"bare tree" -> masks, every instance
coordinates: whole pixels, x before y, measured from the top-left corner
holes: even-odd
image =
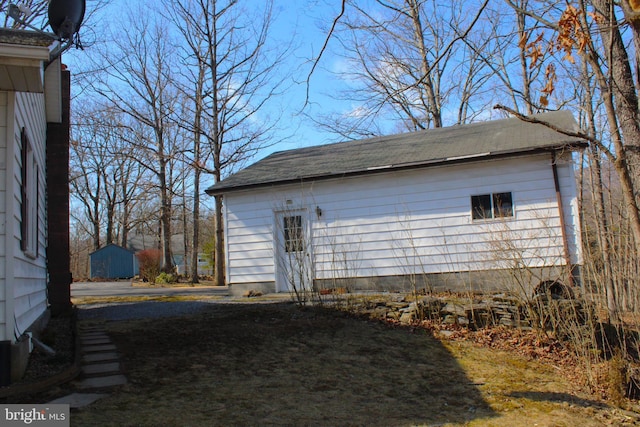
[[[607,123],[608,135],[613,143],[612,149],[600,140],[585,133],[581,135],[595,145],[611,162],[618,174],[634,237],[636,254],[640,254],[640,212],[636,194],[638,182],[640,162],[640,129],[636,80],[630,66],[630,58],[634,58],[635,53],[628,50],[629,44],[625,42],[621,26],[622,10],[619,5],[607,0],[597,0],[581,3],[580,8],[570,4],[563,9],[556,9],[554,15],[530,8],[524,9],[517,4],[507,0],[514,9],[536,20],[554,33],[555,38],[547,40],[541,39],[530,45],[530,54],[536,56],[540,50],[551,49],[562,52],[566,61],[575,62],[575,57],[587,63],[594,74],[595,89],[602,99]],[[553,93],[556,87],[557,79],[555,75],[549,75],[547,85],[544,90],[545,94]]]
[[[47,24],[46,16],[47,12],[48,2],[37,0],[28,0],[20,2],[23,11],[28,11],[28,13],[22,13],[20,20],[23,22],[12,20],[9,16],[9,5],[18,3],[10,0],[0,0],[0,10],[6,13],[4,20],[3,26],[18,29],[25,29],[29,27],[33,27],[39,29],[44,29]]]
[[[199,283],[198,262],[198,257],[200,249],[200,191],[201,177],[207,158],[202,152],[203,114],[205,93],[205,81],[207,69],[209,51],[206,45],[205,35],[194,27],[199,22],[203,19],[203,9],[191,8],[189,2],[177,3],[177,7],[172,1],[171,7],[167,7],[167,14],[176,26],[183,39],[181,60],[184,65],[184,84],[179,87],[188,102],[180,115],[186,119],[180,121],[183,127],[192,132],[192,139],[191,158],[184,159],[191,167],[193,171],[192,235],[190,269],[191,283]],[[187,245],[185,240],[185,268],[186,264]]]
[[[169,131],[173,122],[170,117],[174,111],[174,104],[177,100],[172,75],[172,63],[175,53],[169,40],[163,24],[154,20],[142,10],[132,14],[117,34],[113,35],[109,49],[101,51],[98,56],[96,67],[101,73],[94,75],[93,90],[104,98],[114,110],[123,113],[140,126],[125,134],[128,143],[147,153],[147,157],[135,159],[155,177],[160,197],[160,218],[164,269],[169,270],[173,265],[171,246],[172,194],[170,168],[178,149]]]
[[[443,113],[455,103],[459,103],[457,121],[466,120],[472,94],[479,89],[475,79],[484,80],[484,74],[479,70],[485,67],[477,53],[462,48],[464,39],[475,25],[487,3],[479,4],[474,14],[468,14],[468,6],[452,2],[444,4],[428,0],[410,0],[376,1],[365,6],[354,0],[346,2],[346,13],[339,22],[334,36],[340,43],[341,53],[347,66],[342,69],[338,77],[349,83],[350,89],[337,97],[341,100],[357,103],[355,109],[347,114],[339,113],[323,117],[318,121],[321,126],[345,138],[372,136],[388,132],[382,124],[386,120],[402,124],[393,130],[417,130],[444,126],[445,119]],[[461,75],[463,82],[447,77],[454,72]]]
[[[73,191],[71,196],[83,206],[83,212],[80,223],[92,224],[88,234],[93,237],[94,250],[99,249],[103,244],[118,243],[123,246],[127,246],[128,232],[139,222],[147,219],[139,212],[133,213],[138,205],[150,195],[149,187],[144,183],[145,171],[139,163],[132,160],[134,158],[142,159],[144,154],[140,152],[133,146],[125,142],[129,127],[122,127],[124,117],[100,104],[91,105],[85,104],[85,108],[76,114],[73,126],[75,138],[71,146],[71,169],[70,184]]]
[[[174,20],[180,22],[179,29],[184,39],[184,56],[195,71],[188,76],[191,84],[184,92],[189,93],[193,106],[193,115],[190,121],[193,134],[193,164],[198,184],[194,191],[199,193],[199,175],[201,171],[212,174],[216,182],[251,158],[259,149],[279,141],[271,138],[279,117],[268,116],[266,107],[279,93],[285,79],[276,75],[277,66],[282,60],[287,48],[270,48],[268,37],[272,22],[272,2],[266,2],[262,8],[249,10],[236,0],[185,0],[177,2]],[[222,196],[216,196],[215,223],[216,234],[215,255],[215,284],[224,285],[224,260],[223,249]],[[196,239],[194,231],[194,249],[192,265],[197,265]],[[194,201],[194,218],[199,216],[197,212],[199,201],[197,195]]]
[[[76,214],[76,220],[82,225],[88,224],[89,228],[85,230],[91,237],[93,242],[93,250],[99,249],[101,245],[102,207],[100,202],[103,197],[103,184],[101,171],[104,167],[104,159],[92,149],[89,143],[92,137],[91,133],[85,136],[77,135],[75,140],[71,144],[70,186],[73,198],[79,201],[82,207],[82,215]]]
[[[530,0],[517,0],[518,8],[505,8],[498,2],[494,8],[487,8],[481,32],[474,37],[464,37],[463,41],[478,57],[489,70],[488,85],[484,84],[482,90],[489,90],[495,99],[501,99],[503,103],[511,105],[511,108],[528,115],[544,111],[548,104],[546,99],[537,100],[533,97],[536,87],[543,88],[546,83],[545,76],[545,68],[548,58],[553,57],[553,51],[538,49],[535,56],[531,54],[531,49],[539,41],[540,31],[545,28],[537,21],[528,17],[523,11],[527,6]]]
[[[589,148],[588,158],[589,172],[589,185],[594,227],[599,249],[600,258],[599,263],[604,293],[606,297],[607,309],[610,317],[616,319],[618,315],[618,305],[616,297],[612,247],[610,235],[610,215],[606,211],[604,181],[602,169],[603,159],[598,145],[592,144]],[[597,130],[596,111],[598,103],[594,98],[593,83],[591,83],[594,78],[586,62],[582,62],[581,67],[582,72],[581,81],[588,83],[584,85],[582,109],[583,113],[583,126],[590,135],[602,139],[602,132]],[[585,220],[584,203],[581,208],[583,229],[587,230],[590,224]],[[588,235],[585,241],[589,240]]]

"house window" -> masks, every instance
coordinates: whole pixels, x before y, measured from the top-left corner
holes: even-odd
[[[286,216],[283,218],[284,222],[284,240],[286,252],[299,252],[303,250],[304,246],[303,238],[302,219],[302,215],[298,215],[294,216]]]
[[[498,193],[478,195],[471,196],[472,213],[472,217],[474,220],[498,218],[513,217],[513,211],[512,192],[505,192],[503,193]]]
[[[39,182],[39,174],[37,162],[33,149],[23,128],[21,132],[21,203],[20,207],[21,211],[21,238],[20,242],[22,251],[29,257],[34,258],[38,256],[38,234]]]

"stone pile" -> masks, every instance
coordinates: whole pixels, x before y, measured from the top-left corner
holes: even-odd
[[[476,296],[456,296],[452,295],[432,296],[391,295],[359,299],[352,299],[348,302],[358,311],[374,319],[398,321],[402,324],[410,324],[422,319],[436,321],[446,324],[463,326],[472,329],[498,325],[510,327],[525,328],[531,328],[532,317],[536,304],[535,300],[527,305],[522,299],[504,294]],[[567,300],[553,301],[565,311],[570,306],[573,311],[581,311],[582,307],[577,300]]]

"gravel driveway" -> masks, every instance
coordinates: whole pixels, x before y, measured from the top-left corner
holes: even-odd
[[[78,306],[78,317],[80,320],[91,319],[101,319],[113,321],[117,321],[148,318],[156,318],[173,317],[196,313],[209,307],[216,302],[194,301],[162,302],[153,301],[145,301],[147,302],[84,304]]]

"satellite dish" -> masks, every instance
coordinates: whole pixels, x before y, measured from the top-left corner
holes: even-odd
[[[48,10],[49,25],[55,34],[62,39],[71,39],[74,34],[78,32],[84,17],[86,4],[85,0],[50,0]]]

